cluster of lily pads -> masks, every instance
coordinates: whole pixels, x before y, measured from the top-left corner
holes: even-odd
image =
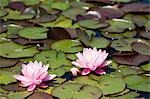
[[[142,93],[146,94],[148,99],[148,92],[150,92],[150,62],[149,64],[150,56],[150,5],[145,3],[141,3],[136,0],[0,0],[0,98],[5,99],[38,99],[56,99],[54,98],[63,99],[83,99],[84,96],[87,99],[136,99],[134,98],[144,99]],[[75,77],[70,73],[70,69],[74,67],[70,62],[77,60],[76,53],[81,51],[85,48],[92,48],[95,47],[107,51],[109,54],[108,60],[113,61],[106,69],[107,74],[103,75],[90,74],[86,76],[79,76]],[[35,60],[40,61],[44,64],[49,64],[48,72],[51,74],[55,74],[58,76],[53,81],[47,82],[48,88],[44,89],[38,88],[33,92],[26,91],[26,88],[20,87],[18,82],[12,75],[21,73],[21,65]]]

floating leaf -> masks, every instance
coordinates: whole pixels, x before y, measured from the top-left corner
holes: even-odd
[[[75,40],[63,39],[65,40],[60,40],[51,45],[51,48],[54,49],[62,51],[69,53],[73,53],[77,52],[82,51],[82,47],[80,46],[81,44],[79,41]]]
[[[31,92],[26,91],[23,91],[19,92],[11,92],[8,94],[8,98],[11,99],[23,99],[27,97],[33,93]]]
[[[121,19],[111,19],[113,20],[109,20],[107,21],[110,26],[106,28],[102,29],[101,30],[101,31],[110,32],[114,32],[119,33],[125,31],[126,29],[129,30],[133,30],[135,27],[134,23],[132,21]]]
[[[109,25],[105,23],[100,23],[99,21],[91,20],[81,20],[83,21],[79,21],[80,26],[87,28],[94,29],[105,27],[107,27]]]
[[[150,86],[150,79],[149,81],[150,78],[146,76],[142,75],[132,75],[124,77],[125,82],[127,83],[127,87],[131,89],[141,91],[150,92],[150,90],[148,86]]]
[[[135,0],[109,0],[115,2],[126,3],[134,1],[137,1]]]
[[[14,11],[15,10],[10,10],[9,8],[8,13],[8,15],[3,17],[4,20],[10,19],[13,20],[19,20],[30,19],[34,17],[33,15],[25,14],[20,14],[22,13],[16,10]]]
[[[27,57],[31,57],[38,52],[36,48],[37,47],[31,46],[23,46],[16,43],[10,42],[2,42],[4,43],[0,43],[0,56],[1,56],[9,58],[14,58]]]
[[[6,67],[10,67],[16,64],[18,61],[17,59],[10,59],[4,58],[0,58],[0,68]]]
[[[2,85],[2,89],[9,91],[16,91],[14,92],[19,91],[25,91],[27,89],[20,86],[19,85],[18,83],[15,84],[10,84],[3,86]]]
[[[41,99],[53,99],[53,98],[50,94],[43,92],[38,91],[36,92],[35,92],[30,96],[26,99],[38,99],[36,98]]]
[[[0,9],[0,17],[4,16],[8,13],[6,12],[8,11]],[[6,0],[6,1],[7,1],[8,0]]]
[[[69,68],[71,64],[69,60],[67,60],[65,54],[62,52],[58,52],[54,50],[45,50],[47,51],[43,51],[35,55],[34,58],[36,60],[44,62],[45,64],[49,64],[50,68],[49,66],[50,70],[49,68],[49,73],[53,74],[57,74],[58,78],[59,77],[65,74],[65,72],[69,72],[64,69],[67,67]]]
[[[31,5],[34,5],[39,4],[41,0],[22,0],[22,2],[26,3],[24,4],[29,6]]]
[[[150,63],[143,65],[139,66],[145,71],[150,71]]]
[[[63,14],[63,15],[69,18],[74,19],[75,19],[77,15],[84,15],[85,14],[86,10],[78,7],[74,8],[71,8],[61,13]]]
[[[125,89],[125,85],[124,81],[120,78],[114,77],[112,77],[108,75],[104,75],[100,77],[99,83],[99,87],[102,91],[104,95],[112,94],[120,92],[124,90]]]
[[[25,28],[21,30],[20,30],[18,34],[19,34],[19,36],[30,39],[46,39],[47,37],[47,33],[45,33],[49,30],[47,28],[39,27],[28,27],[26,28]]]
[[[133,44],[132,42],[132,49],[137,52],[144,55],[150,55],[150,46],[147,45],[143,43],[138,42],[134,42]]]
[[[13,73],[8,71],[2,70],[0,70],[0,84],[5,84],[5,85],[9,84],[13,82],[16,82],[16,79],[11,76],[15,74]]]
[[[93,37],[90,42],[89,45],[92,47],[101,48],[105,48],[109,46],[110,45],[110,41],[109,41],[106,39],[102,37]]]
[[[2,8],[8,6],[9,2],[9,0],[0,0],[0,8]]]
[[[53,2],[51,6],[52,8],[64,11],[68,9],[70,7],[69,3],[61,2]]]
[[[149,14],[150,10],[149,11],[150,7],[149,4],[137,2],[133,3],[125,4],[122,8],[121,6],[121,10],[122,10],[128,13],[135,12],[148,12]]]
[[[137,66],[142,63],[146,61],[149,61],[150,57],[145,55],[139,54],[135,55],[131,55],[125,56],[113,56],[113,58],[117,63],[129,65],[133,65]]]
[[[135,92],[130,92],[128,93],[127,93],[123,95],[115,97],[111,97],[108,99],[136,99],[137,96],[138,98],[139,94]]]
[[[139,35],[145,38],[150,39],[150,32],[142,31],[141,32],[140,30]]]
[[[77,99],[83,99],[83,97],[86,97],[86,99],[97,99],[101,97],[102,95],[102,93],[100,89],[96,87],[90,86],[89,85],[77,84],[68,83],[66,84],[67,83],[63,84],[53,89],[55,90],[52,91],[52,95],[58,98],[63,99],[72,99],[70,98]],[[68,94],[69,93],[71,94]]]
[[[148,31],[150,31],[150,21],[148,20],[145,24],[145,29]]]

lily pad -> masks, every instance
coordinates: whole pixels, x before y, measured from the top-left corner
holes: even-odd
[[[38,52],[38,51],[35,46],[23,46],[16,43],[10,42],[2,42],[4,43],[0,43],[0,56],[6,57],[9,58],[16,58],[27,57],[31,57]]]
[[[52,95],[58,98],[63,99],[83,99],[83,97],[86,97],[86,99],[97,99],[101,97],[102,95],[102,93],[100,89],[96,87],[90,86],[89,85],[77,84],[68,83],[66,84],[67,83],[63,84],[53,89],[55,90],[52,91]],[[71,94],[68,94],[69,93]]]
[[[84,15],[86,11],[87,10],[77,7],[79,8],[75,7],[77,8],[71,8],[61,13],[63,14],[63,15],[71,19],[75,19],[77,15]]]
[[[15,65],[18,61],[17,59],[10,59],[4,58],[0,58],[0,68],[6,67],[10,67]]]
[[[8,98],[11,99],[23,99],[27,97],[33,93],[31,92],[26,91],[23,91],[19,92],[11,92],[8,94]]]
[[[110,26],[106,28],[102,29],[101,30],[101,31],[110,32],[120,33],[126,30],[133,30],[135,27],[134,23],[131,21],[123,19],[111,19],[113,20],[109,20],[107,21]]]
[[[8,15],[3,17],[1,17],[5,20],[11,19],[12,20],[19,20],[30,19],[34,17],[34,15],[24,14],[20,14],[22,13],[16,10],[14,11],[15,10],[10,10],[9,8],[8,13]]]
[[[2,8],[8,6],[9,2],[9,0],[0,0],[0,8]]]
[[[136,99],[137,96],[138,98],[139,94],[135,92],[130,92],[128,93],[127,93],[123,95],[115,97],[111,97],[108,99]]]
[[[11,84],[7,84],[9,85],[2,86],[2,89],[9,91],[16,91],[14,92],[21,91],[25,91],[27,89],[20,86],[19,85],[18,83],[14,84],[14,83]]]
[[[47,33],[48,29],[47,28],[39,27],[29,27],[25,28],[21,30],[20,30],[18,34],[19,34],[19,36],[29,39],[46,39],[47,37]]]
[[[93,37],[90,42],[89,45],[92,47],[101,48],[105,48],[109,46],[110,45],[110,41],[102,37]]]
[[[144,24],[146,25],[144,25],[146,30],[149,31],[150,31],[150,21],[149,20]]]
[[[70,6],[69,3],[61,2],[53,2],[51,6],[53,9],[62,10],[63,11],[67,10]]]
[[[0,84],[5,84],[5,85],[9,84],[13,82],[16,82],[16,79],[11,76],[15,74],[9,71],[1,70],[0,71]]]
[[[141,36],[145,38],[150,39],[150,31],[148,32],[144,31],[140,31],[139,34]]]
[[[150,79],[149,81],[150,78],[146,76],[142,75],[129,75],[131,76],[124,77],[125,82],[127,83],[127,87],[134,90],[142,91],[146,92],[150,92],[149,85],[150,87]]]
[[[50,46],[52,47],[50,48],[55,49],[59,51],[62,51],[68,53],[73,53],[77,52],[82,51],[82,47],[80,42],[78,40],[74,40],[64,39],[65,40],[61,40],[57,41]]]
[[[150,71],[150,63],[147,64],[139,66],[142,68],[142,70],[146,71]]]
[[[105,27],[107,27],[109,25],[105,23],[100,23],[99,21],[93,20],[82,20],[80,21],[79,22],[80,26],[87,28],[94,29]]]
[[[113,58],[116,62],[121,64],[132,65],[137,66],[142,63],[146,61],[149,61],[150,57],[146,55],[138,54],[137,55],[133,55],[123,56],[113,56]]]
[[[53,98],[50,94],[43,92],[38,91],[36,92],[35,92],[30,96],[26,99],[38,99],[36,98],[41,99],[53,99]]]
[[[42,1],[40,0],[22,0],[22,2],[26,3],[24,4],[30,6],[31,5],[35,5],[40,3]]]
[[[1,8],[0,13],[0,17],[4,16],[8,13],[7,12],[6,10],[2,10]],[[6,0],[6,1],[7,1],[8,0]]]
[[[58,52],[54,50],[45,50],[47,51],[43,51],[35,55],[34,58],[36,60],[41,61],[46,64],[49,64],[50,68],[49,66],[50,70],[49,68],[49,73],[54,74],[55,74],[59,77],[65,74],[65,72],[69,72],[64,68],[71,68],[71,63],[68,59],[67,61],[65,54],[62,52]]]
[[[133,44],[132,42],[132,49],[137,52],[144,55],[150,55],[150,46],[147,45],[143,43],[138,42],[134,42]]]
[[[124,90],[126,85],[125,86],[125,81],[124,83],[123,79],[115,77],[112,77],[108,75],[104,75],[100,77],[99,83],[99,87],[102,91],[104,95],[112,94],[120,92]]]

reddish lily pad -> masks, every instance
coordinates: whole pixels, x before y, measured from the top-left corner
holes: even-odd
[[[138,42],[134,42],[133,44],[132,42],[132,49],[137,52],[144,55],[150,55],[150,46],[147,45],[143,43]]]
[[[150,5],[145,3],[128,3],[130,4],[126,4],[122,7],[121,8],[122,10],[128,13],[135,12],[145,12],[150,13]]]
[[[0,58],[0,68],[6,67],[10,67],[15,65],[18,61],[17,59],[10,59],[4,58]]]
[[[3,86],[2,85],[2,89],[9,91],[16,91],[14,92],[19,91],[25,91],[27,89],[20,86],[19,85],[18,83],[15,84],[11,84]]]
[[[113,58],[117,63],[129,65],[133,65],[137,66],[142,63],[146,61],[149,61],[150,57],[145,55],[139,54],[138,55],[134,55],[124,56],[113,56]]]
[[[18,2],[20,1],[16,2],[18,1],[14,2],[10,2],[8,6],[8,7],[12,9],[21,11],[22,13],[26,8],[26,7],[23,2]]]
[[[55,99],[49,94],[44,92],[36,91],[38,92],[34,92],[32,95],[27,98],[28,99],[38,99],[36,98],[41,99]]]
[[[141,32],[140,30],[139,35],[145,38],[150,39],[150,32],[142,31]]]

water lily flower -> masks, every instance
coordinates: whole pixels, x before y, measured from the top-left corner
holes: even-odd
[[[106,61],[106,59],[108,55],[109,54],[105,52],[107,51],[103,51],[100,49],[98,50],[94,47],[93,49],[89,48],[85,48],[83,49],[83,53],[78,52],[76,55],[78,59],[77,60],[72,62],[73,65],[77,66],[82,69],[81,74],[82,75],[86,75],[93,71],[98,74],[103,74],[107,73],[102,69],[105,67],[112,62],[110,61]],[[74,68],[70,70],[75,77],[79,71],[80,73],[80,71],[77,67],[76,69]]]
[[[26,64],[22,64],[22,71],[21,69],[22,75],[13,75],[13,77],[20,81],[21,81],[20,86],[24,87],[28,87],[27,89],[28,91],[32,91],[37,87],[35,86],[43,87],[47,87],[47,86],[44,82],[51,80],[57,76],[53,74],[48,74],[48,70],[47,72],[49,65],[43,65],[42,62],[39,62],[39,63],[36,61],[33,62],[29,62],[26,66]]]

